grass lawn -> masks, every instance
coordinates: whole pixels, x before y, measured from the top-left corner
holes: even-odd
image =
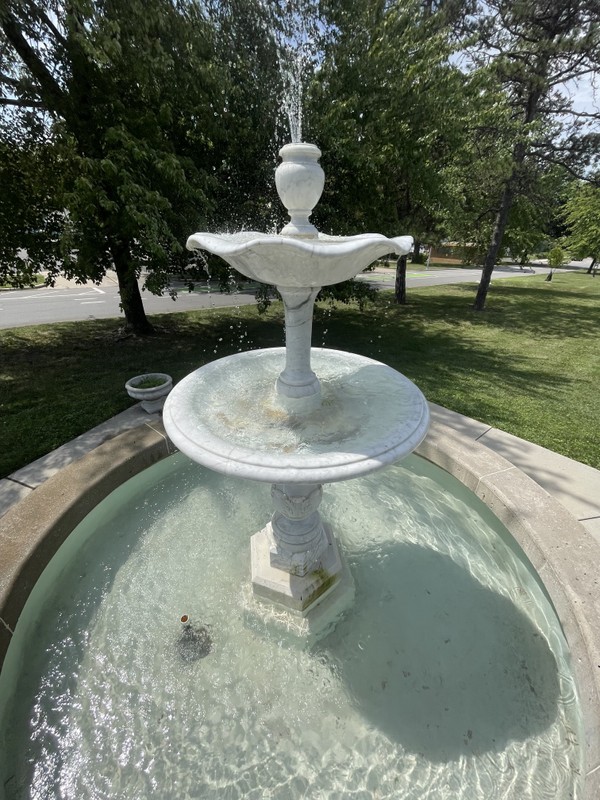
[[[42,286],[45,281],[45,276],[41,274],[35,274],[29,287],[25,286],[24,288],[28,288],[38,286]],[[16,288],[10,284],[6,283],[0,283],[0,290],[11,290]]]
[[[430,400],[600,469],[600,425],[598,418],[600,359],[597,343],[600,293],[600,281],[584,274],[560,273],[549,283],[541,276],[498,280],[489,292],[487,312],[477,314],[469,309],[474,297],[474,284],[409,289],[409,306],[395,306],[392,294],[381,291],[375,304],[361,312],[354,306],[316,307],[312,345],[351,350],[388,363],[414,380]],[[123,387],[128,378],[147,371],[168,372],[176,381],[205,362],[240,350],[284,344],[282,305],[276,304],[261,318],[253,307],[153,316],[159,335],[149,338],[121,337],[117,320],[65,323],[0,331],[0,477],[5,476],[132,404]]]

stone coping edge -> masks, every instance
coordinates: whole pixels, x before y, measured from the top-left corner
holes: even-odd
[[[433,421],[428,435],[415,452],[454,476],[484,502],[515,538],[537,571],[553,603],[568,641],[583,714],[586,776],[583,800],[596,800],[600,795],[600,625],[600,579],[596,573],[600,564],[600,547],[581,525],[561,504],[515,466],[482,444],[461,438],[450,427]],[[103,499],[126,480],[177,450],[166,437],[162,422],[151,422],[127,431],[106,442],[50,478],[5,514],[0,523],[0,669],[16,624],[30,592],[46,565],[75,526]]]

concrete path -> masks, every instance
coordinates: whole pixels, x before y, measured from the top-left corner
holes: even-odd
[[[483,444],[506,459],[530,477],[563,505],[585,528],[600,544],[600,471],[535,444],[437,405],[430,403],[432,418],[447,425],[463,437]]]

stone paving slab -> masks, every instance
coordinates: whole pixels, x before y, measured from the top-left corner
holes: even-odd
[[[430,413],[432,421],[439,422],[451,428],[462,436],[475,440],[479,439],[482,435],[491,430],[491,426],[485,423],[472,419],[433,403],[429,402]]]
[[[7,478],[0,480],[0,517],[8,511],[13,505],[22,500],[32,491],[32,488],[21,484]]]
[[[600,518],[593,518],[591,519],[585,519],[581,520],[581,523],[584,527],[600,545]]]
[[[478,441],[508,460],[531,477],[559,501],[579,520],[594,518],[600,519],[600,472],[587,465],[580,463],[535,444],[496,429],[489,429]]]
[[[600,543],[600,471],[510,434],[437,405],[430,403],[431,419],[448,426],[462,436],[480,442],[515,465],[557,499],[577,518]]]
[[[128,409],[80,436],[8,476],[9,480],[16,481],[26,487],[34,488],[41,485],[50,477],[104,442],[122,432],[146,423],[158,420],[159,414],[148,414],[142,409],[140,404],[136,404]]]

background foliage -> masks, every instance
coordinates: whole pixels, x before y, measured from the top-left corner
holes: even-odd
[[[303,137],[320,145],[328,183],[313,218],[321,230],[341,234],[372,230],[413,234],[417,247],[449,240],[472,244],[486,267],[475,306],[482,309],[493,267],[506,251],[521,262],[573,229],[573,245],[580,255],[593,255],[589,234],[575,233],[575,204],[589,202],[583,186],[594,179],[600,147],[600,116],[596,107],[573,106],[573,81],[585,81],[600,65],[600,38],[593,0],[526,0],[517,4],[498,0],[288,0],[204,0],[0,0],[0,174],[5,190],[0,198],[0,282],[24,286],[42,269],[50,282],[59,272],[82,281],[99,281],[107,269],[116,269],[127,324],[138,333],[151,333],[139,292],[140,275],[151,292],[166,292],[173,273],[185,274],[192,284],[205,265],[185,252],[186,237],[195,230],[279,229],[284,217],[271,180],[278,148],[289,139],[284,111],[302,100]],[[212,261],[211,270],[225,287],[230,273]]]

